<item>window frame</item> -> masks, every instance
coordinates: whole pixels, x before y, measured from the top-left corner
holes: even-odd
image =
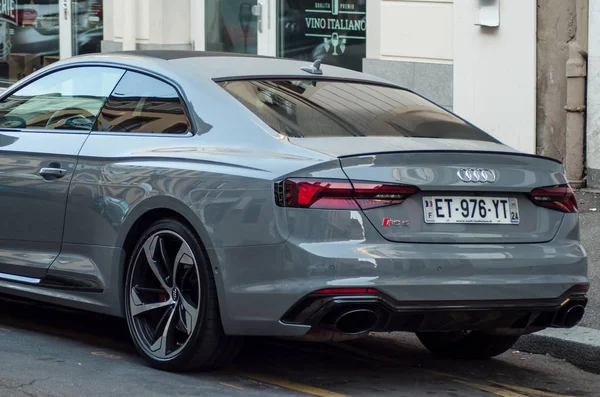
[[[75,68],[90,67],[100,67],[118,69],[123,70],[123,77],[126,72],[125,68],[116,64],[109,65],[93,63],[84,64],[66,65],[62,67],[55,67],[42,73],[32,75],[32,78],[22,80],[0,94],[0,103],[5,100],[16,92],[50,75],[61,71]],[[0,127],[0,132],[4,131],[16,133],[21,132],[25,133],[68,134],[90,134],[92,130],[76,130],[54,129],[32,128],[14,128]],[[106,98],[100,109],[101,112],[106,102]],[[122,79],[119,79],[111,92],[112,93],[117,84]]]
[[[183,95],[183,91],[177,83],[157,73],[144,70],[137,70],[137,68],[125,68],[125,72],[121,78],[117,83],[107,98],[104,104],[100,110],[99,117],[111,96],[112,96],[121,81],[129,71],[147,76],[153,78],[166,84],[173,88],[176,92],[182,104],[185,117],[189,126],[188,131],[181,133],[159,133],[137,132],[115,131],[105,132],[107,131],[95,131],[92,126],[92,129],[89,134],[100,135],[133,136],[148,137],[190,137],[195,135],[197,130],[193,119],[190,115],[187,98]]]
[[[192,115],[189,110],[189,101],[181,85],[175,80],[161,74],[145,68],[122,64],[117,62],[86,62],[79,62],[72,64],[52,66],[49,70],[41,69],[39,72],[32,74],[16,83],[0,94],[0,103],[17,91],[49,75],[63,70],[86,67],[106,67],[124,70],[123,76],[119,79],[106,99],[100,110],[101,113],[109,98],[113,93],[123,77],[129,71],[147,75],[170,85],[174,88],[182,102],[185,116],[189,124],[189,131],[185,133],[146,133],[118,132],[114,131],[110,132],[87,130],[40,129],[12,128],[0,127],[0,132],[4,131],[16,133],[22,132],[27,133],[79,134],[98,135],[131,136],[154,137],[187,138],[195,136],[197,132],[197,120]]]

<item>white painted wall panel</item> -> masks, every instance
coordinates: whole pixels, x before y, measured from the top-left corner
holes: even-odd
[[[161,3],[155,4],[150,5],[150,0],[137,0],[137,6],[138,8],[137,13],[136,36],[138,40],[146,41],[150,39],[151,24],[150,19],[151,12],[159,14],[160,10],[157,6]]]
[[[381,34],[380,44],[381,52],[381,57],[386,58],[391,57],[404,58],[414,61],[422,60],[427,62],[436,61],[451,62],[453,58],[453,1],[396,1],[382,1],[380,6]]]
[[[112,10],[111,16],[109,18],[113,20],[113,30],[114,38],[118,40],[122,40],[124,33],[124,27],[125,21],[124,12],[124,6],[125,6],[123,1],[114,1],[111,8]]]
[[[113,8],[114,9],[114,0],[103,0],[103,7],[105,11],[103,15],[103,25],[104,23],[103,32],[103,40],[114,40],[114,29],[115,25]]]
[[[600,0],[589,0],[589,45],[588,68],[587,113],[587,167],[600,171]]]
[[[135,0],[136,18],[135,17],[136,27],[136,37],[139,41],[144,42],[150,40],[150,24],[151,26],[150,15],[151,9],[150,0]],[[108,16],[108,21],[112,21],[113,27],[112,32],[116,41],[122,41],[125,33],[125,25],[127,20],[125,10],[125,1],[113,0],[111,9],[114,11]],[[153,12],[160,13],[159,8]],[[110,39],[105,36],[105,39],[109,40]]]
[[[490,133],[506,144],[519,150],[535,154],[536,141],[536,0],[500,0],[500,28],[483,28],[474,24],[478,10],[478,0],[456,0],[454,6],[454,111]]]

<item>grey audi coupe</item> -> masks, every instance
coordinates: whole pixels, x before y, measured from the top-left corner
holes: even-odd
[[[138,353],[153,367],[169,371],[210,370],[233,360],[245,336],[290,337],[313,341],[342,341],[376,332],[413,331],[430,352],[452,358],[489,358],[509,350],[520,336],[550,327],[572,327],[582,319],[588,298],[587,257],[580,241],[576,200],[559,161],[518,152],[466,121],[417,94],[379,78],[331,66],[284,59],[187,51],[135,51],[74,57],[45,67],[10,87],[0,97],[0,293],[126,318]]]

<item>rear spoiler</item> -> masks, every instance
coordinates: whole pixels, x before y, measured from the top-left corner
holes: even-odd
[[[549,157],[540,155],[532,154],[525,153],[516,151],[495,151],[473,150],[440,150],[408,150],[404,151],[400,150],[388,151],[384,151],[365,153],[346,155],[338,156],[339,159],[360,156],[364,156],[386,154],[392,154],[401,152],[404,153],[453,153],[459,152],[461,153],[484,154],[504,154],[532,158],[536,158],[540,159],[547,160],[563,165],[562,161]]]

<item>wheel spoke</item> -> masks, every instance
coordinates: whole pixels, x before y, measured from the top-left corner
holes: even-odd
[[[150,350],[156,354],[160,357],[163,358],[167,357],[167,347],[172,327],[173,321],[174,316],[176,311],[175,308],[172,308],[164,327],[164,329],[160,337],[159,336],[150,348]]]
[[[170,305],[174,305],[174,302],[170,299],[164,302],[148,303],[144,303],[139,296],[139,295],[135,288],[132,288],[130,298],[131,302],[130,307],[131,311],[131,315],[134,317],[152,310],[167,307]]]
[[[159,239],[158,237],[154,237],[146,242],[143,247],[146,258],[149,266],[163,288],[171,295],[172,288],[167,284],[166,279],[163,275],[159,268],[157,263],[154,258],[154,254],[156,250],[157,243]]]
[[[180,265],[194,265],[195,263],[193,254],[190,249],[188,245],[183,241],[176,256],[173,265],[173,281],[175,285],[177,282],[177,275]]]
[[[160,237],[158,239],[158,248],[163,267],[168,270],[171,264],[167,250],[165,245],[165,241],[164,238]]]
[[[186,298],[182,297],[180,302],[181,302],[179,313],[180,315],[180,320],[186,332],[189,336],[192,333],[198,317],[198,309],[193,307],[187,300]]]
[[[165,292],[165,290],[161,288],[152,288],[136,286],[135,287],[136,292],[143,292],[159,294],[164,294]]]

